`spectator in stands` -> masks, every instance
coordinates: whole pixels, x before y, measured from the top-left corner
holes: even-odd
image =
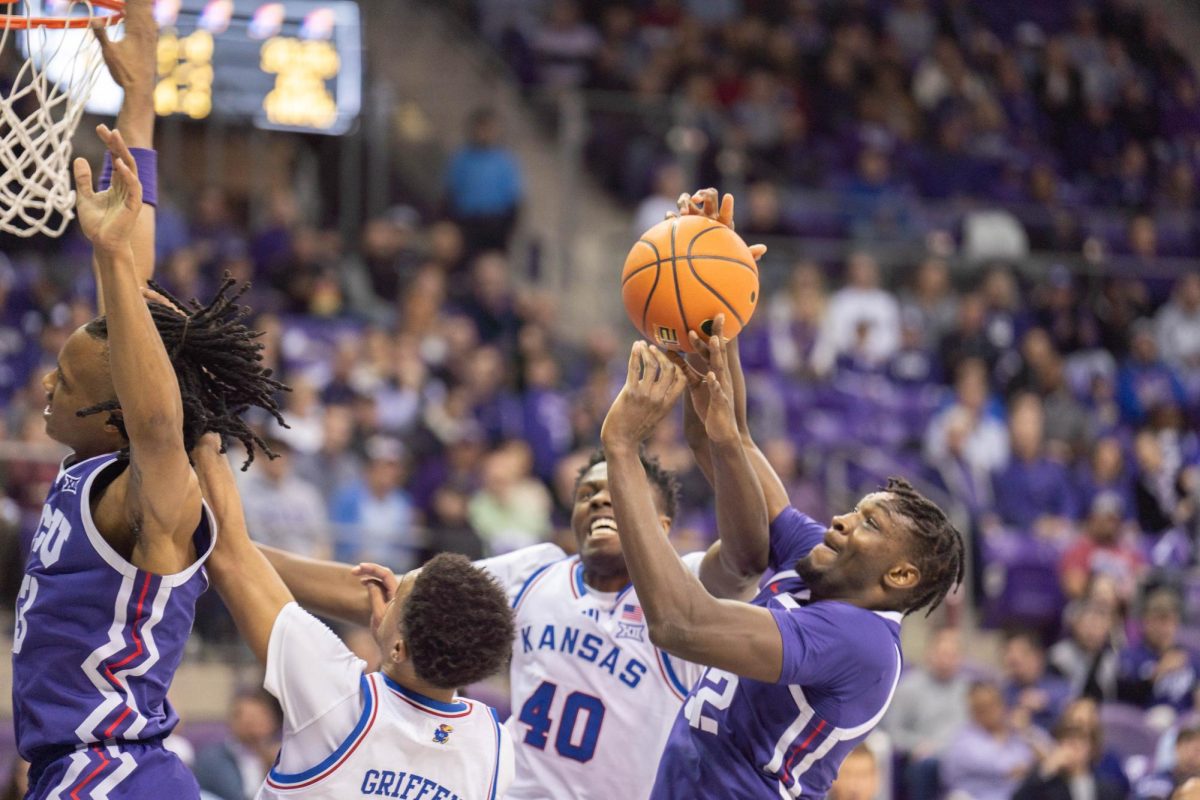
[[[1184,274],[1176,283],[1171,300],[1161,308],[1155,318],[1156,337],[1161,355],[1164,361],[1181,375],[1186,377],[1186,382],[1192,404],[1200,402],[1200,304],[1200,271]]]
[[[786,289],[775,292],[765,310],[766,358],[762,359],[773,371],[786,376],[808,375],[812,373],[811,356],[828,311],[828,296],[823,273],[819,264],[811,261],[802,261],[794,266]],[[748,369],[748,355],[743,341],[741,356]],[[750,335],[761,329],[761,322],[749,328]]]
[[[949,268],[944,259],[932,256],[924,259],[918,267],[911,286],[903,288],[899,294],[902,314],[906,315],[913,314],[918,317],[926,345],[936,349],[954,327],[958,316],[958,299],[951,284]]]
[[[955,385],[955,402],[932,419],[926,432],[924,447],[926,458],[941,474],[948,488],[959,490],[973,509],[991,508],[991,473],[1007,464],[1009,453],[1009,437],[1004,425],[994,416],[989,404],[986,364],[978,359],[971,359],[961,363],[957,369]]]
[[[1114,640],[1117,627],[1116,610],[1112,604],[1091,598],[1081,597],[1068,605],[1064,618],[1069,635],[1052,646],[1046,655],[1051,671],[1068,681],[1070,696],[1091,698],[1098,702],[1114,700],[1116,695],[1119,658]]]
[[[447,208],[461,227],[468,248],[472,253],[490,249],[505,249],[516,224],[523,193],[523,180],[520,166],[512,152],[501,145],[502,131],[500,117],[494,109],[479,108],[469,114],[467,125],[467,141],[450,159],[445,178]],[[570,0],[563,0],[564,5],[571,6]]]
[[[254,797],[275,760],[279,747],[283,716],[278,701],[263,689],[240,690],[234,697],[228,719],[228,736],[223,742],[199,749],[193,769],[201,789],[223,800],[243,800]]]
[[[373,561],[395,566],[396,571],[408,569],[415,561],[417,543],[415,539],[415,514],[410,498],[403,488],[406,455],[403,446],[398,440],[382,436],[374,436],[366,444],[367,459],[363,477],[340,489],[330,502],[330,517],[336,532],[334,558],[344,562]]]
[[[859,251],[850,255],[847,264],[847,284],[831,296],[824,324],[813,351],[813,365],[819,374],[828,374],[839,356],[854,349],[865,327],[865,353],[875,364],[882,364],[898,347],[900,330],[899,307],[895,297],[881,287],[878,263],[870,254]]]
[[[1156,535],[1174,533],[1196,514],[1195,504],[1188,495],[1191,488],[1190,483],[1195,480],[1195,471],[1184,467],[1179,458],[1170,458],[1161,438],[1150,430],[1142,430],[1135,436],[1134,445],[1136,467],[1134,494],[1139,525],[1144,532]],[[1187,555],[1174,561],[1175,567],[1188,561]]]
[[[1059,567],[1064,593],[1070,598],[1082,597],[1092,576],[1099,574],[1106,575],[1114,581],[1123,600],[1127,602],[1133,599],[1140,578],[1145,569],[1145,561],[1139,548],[1125,536],[1122,526],[1126,513],[1121,497],[1115,493],[1105,492],[1095,496],[1090,504],[1081,535],[1076,538],[1063,554]]]
[[[956,627],[943,627],[935,631],[928,645],[924,669],[908,670],[900,681],[891,705],[881,724],[883,730],[891,737],[893,748],[908,761],[903,779],[911,797],[935,797],[938,786],[938,756],[951,742],[952,737],[966,722],[967,701],[969,682],[962,670],[961,634]]]
[[[511,272],[506,258],[499,250],[481,253],[474,262],[469,296],[463,302],[463,310],[474,323],[480,339],[484,344],[498,344],[513,346],[522,321],[516,309],[516,296],[512,286]]]
[[[1118,686],[1119,700],[1147,708],[1163,705],[1182,713],[1191,709],[1200,674],[1200,656],[1177,642],[1181,620],[1181,599],[1172,588],[1160,587],[1150,591],[1144,599],[1141,617],[1141,640],[1122,650]]]
[[[941,758],[942,783],[952,796],[957,792],[976,800],[1008,800],[1035,762],[1036,752],[1026,737],[1012,726],[1001,692],[994,684],[982,682],[972,685],[968,697],[970,721],[956,733]]]
[[[0,796],[0,800],[23,800],[26,796],[29,786],[28,776],[30,764],[14,752],[10,758],[10,769],[9,778],[3,792]]]
[[[685,173],[680,164],[673,160],[660,165],[655,171],[654,184],[654,192],[640,203],[634,215],[633,236],[638,237],[651,227],[663,221],[668,213],[678,213],[677,200],[687,189]]]
[[[1070,688],[1066,681],[1048,671],[1045,648],[1035,633],[1025,630],[1010,632],[1006,637],[1003,652],[1003,663],[1005,678],[1003,686],[1005,703],[1012,711],[1019,727],[1024,728],[1023,722],[1027,720],[1044,731],[1052,729],[1070,697]]]
[[[1052,461],[1046,456],[1043,440],[1043,414],[1040,398],[1031,394],[1021,394],[1011,404],[1009,426],[1012,455],[1008,463],[994,473],[993,488],[996,512],[1003,524],[1018,533],[1056,539],[1067,535],[1073,512],[1073,500],[1070,490],[1069,475],[1062,464]]]
[[[523,441],[513,440],[497,451],[485,457],[482,468],[482,486],[470,500],[468,514],[470,524],[483,540],[489,555],[498,555],[543,541],[550,533],[551,498],[544,485],[531,477],[532,459],[528,446]]]
[[[592,61],[599,52],[602,41],[595,29],[582,18],[579,6],[574,0],[552,0],[544,22],[533,36],[531,44],[537,62],[539,79],[544,85],[553,90],[580,88],[587,78]]]
[[[261,459],[252,470],[238,473],[239,493],[242,497],[247,527],[257,542],[314,558],[327,559],[333,555],[333,545],[325,503],[316,485],[296,475],[291,448],[281,440],[267,442],[278,455],[276,459]]]
[[[1170,771],[1154,773],[1137,782],[1134,788],[1135,800],[1168,800],[1174,796],[1175,790],[1181,788],[1189,781],[1200,777],[1200,722],[1179,730],[1176,740],[1175,751],[1175,765]]]
[[[878,795],[881,784],[876,756],[864,742],[848,754],[840,766],[838,774],[827,795],[828,800],[874,800]]]
[[[1119,372],[1117,386],[1118,397],[1124,421],[1131,425],[1142,425],[1153,410],[1164,405],[1174,405],[1181,408],[1187,407],[1186,394],[1177,374],[1167,363],[1160,358],[1152,324],[1149,320],[1140,320],[1134,325],[1129,358],[1124,362]]]
[[[984,364],[985,374],[998,359],[1001,353],[993,343],[989,330],[988,310],[985,298],[981,293],[973,292],[960,297],[957,322],[948,333],[944,335],[939,347],[944,374],[955,374],[962,363],[969,359],[978,359]]]
[[[1072,800],[1083,797],[1099,800],[1122,800],[1126,795],[1125,788],[1098,772],[1097,763],[1101,755],[1099,751],[1098,728],[1092,731],[1069,724],[1065,719],[1055,727],[1053,744],[1030,772],[1013,795],[1013,800]]]
[[[321,449],[312,454],[293,454],[295,474],[301,479],[318,488],[327,503],[336,490],[352,482],[359,474],[362,468],[362,461],[352,449],[356,426],[350,405],[332,404],[326,406],[322,421]]]
[[[345,280],[355,285],[347,285],[347,295],[353,308],[370,320],[385,323],[389,321],[403,289],[411,279],[421,263],[421,255],[414,243],[419,218],[415,210],[407,206],[396,206],[384,214],[368,220],[363,227],[358,255],[343,267]]]
[[[1074,483],[1077,508],[1082,511],[1090,511],[1096,498],[1102,494],[1113,494],[1120,503],[1123,520],[1134,519],[1135,509],[1131,479],[1125,468],[1124,454],[1121,443],[1115,436],[1107,436],[1096,441],[1085,464],[1080,465]]]

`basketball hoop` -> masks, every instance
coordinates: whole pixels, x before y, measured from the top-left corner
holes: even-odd
[[[59,14],[35,16],[34,0],[0,0],[0,11],[20,4],[25,13],[0,13],[0,61],[4,60],[6,48],[17,48],[16,38],[23,37],[25,57],[11,60],[21,65],[10,84],[0,75],[0,230],[26,238],[41,233],[54,237],[61,235],[73,217],[75,193],[71,187],[71,141],[103,62],[98,42],[83,29],[112,26],[124,18],[125,0],[61,0],[52,6]],[[49,77],[46,67],[57,62],[64,66],[58,81]]]

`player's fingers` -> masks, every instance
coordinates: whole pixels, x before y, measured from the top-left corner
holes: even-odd
[[[768,249],[766,245],[760,244],[749,245],[750,252],[755,261],[759,261]]]
[[[76,189],[80,198],[90,201],[94,196],[92,177],[90,166],[86,159],[80,157],[75,159],[73,163],[73,167],[76,183]]]
[[[627,374],[626,385],[629,386],[636,384],[640,377],[641,365],[641,360],[639,351],[640,341],[633,343],[631,348],[630,355],[627,367]]]
[[[388,568],[373,562],[363,562],[351,568],[351,573],[361,579],[368,579],[379,583],[384,589],[389,599],[398,587],[399,581],[394,572]]]
[[[111,133],[111,137],[108,143],[110,152],[112,153],[115,167],[118,159],[126,164],[134,176],[138,175],[136,162],[119,129],[114,129]]]
[[[114,161],[114,173],[120,176],[125,192],[124,205],[131,210],[136,209],[141,202],[142,187],[136,175],[124,161]]]
[[[712,335],[719,338],[723,338],[726,317],[723,313],[719,313],[714,317],[711,329]]]
[[[708,345],[701,336],[694,331],[690,330],[688,332],[689,343],[692,345],[693,351],[706,361],[709,357]]]
[[[386,611],[388,601],[384,598],[384,590],[377,581],[364,581],[364,585],[368,594],[370,613],[370,618],[373,624],[377,625],[382,619]]]
[[[92,22],[91,30],[98,43],[103,58],[107,61],[112,51],[112,43],[107,34],[107,25],[105,20],[97,19]]]
[[[734,195],[727,193],[721,201],[718,221],[727,226],[732,230],[735,228],[734,217]]]

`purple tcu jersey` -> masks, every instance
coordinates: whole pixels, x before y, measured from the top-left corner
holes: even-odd
[[[808,588],[794,570],[795,562],[823,540],[825,528],[793,508],[787,508],[770,526],[770,568],[777,571],[752,603],[771,610],[783,639],[783,663],[780,681],[767,684],[710,667],[694,687],[674,725],[657,774],[651,800],[695,798],[697,787],[704,787],[705,798],[824,798],[844,758],[879,722],[890,703],[901,672],[900,613],[874,612],[836,601],[808,602]]]
[[[159,740],[171,731],[179,719],[166,697],[192,626],[196,599],[208,586],[202,566],[215,541],[215,525],[206,506],[194,537],[197,561],[182,572],[164,577],[140,570],[120,556],[104,539],[92,520],[90,496],[97,477],[111,478],[118,456],[109,453],[60,469],[43,508],[39,527],[33,539],[18,600],[13,647],[13,703],[18,750],[37,770],[48,761],[95,743],[108,745]]]

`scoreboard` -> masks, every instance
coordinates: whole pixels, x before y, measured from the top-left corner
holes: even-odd
[[[154,98],[157,114],[200,120],[216,118],[272,129],[338,135],[348,132],[360,112],[362,89],[362,31],[358,4],[350,0],[285,0],[276,3],[259,0],[155,0],[154,13],[160,30]],[[91,113],[113,115],[118,111],[122,92],[104,69],[84,108]],[[45,67],[52,78],[66,75],[71,64],[50,62]],[[89,32],[44,32],[33,36],[91,36]],[[53,52],[52,42],[36,43],[43,52]],[[55,0],[45,2],[46,13],[56,13]],[[57,52],[75,52],[73,41]],[[117,27],[111,35],[121,36]]]

